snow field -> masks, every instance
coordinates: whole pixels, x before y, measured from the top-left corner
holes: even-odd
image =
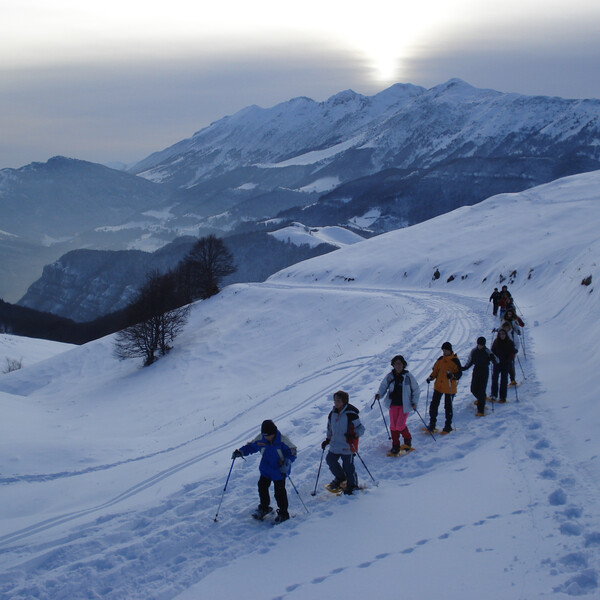
[[[596,432],[600,415],[594,395],[593,366],[600,333],[597,320],[588,318],[598,306],[595,292],[579,283],[588,274],[598,277],[596,257],[600,173],[571,178],[515,196],[493,198],[418,226],[368,240],[290,268],[260,284],[230,286],[221,295],[193,307],[190,320],[172,353],[148,369],[113,359],[110,339],[99,340],[0,378],[0,509],[0,598],[161,598],[331,598],[396,598],[399,593],[431,599],[446,595],[467,600],[596,597],[600,564],[600,526]],[[421,386],[420,413],[426,418],[427,377],[444,341],[449,340],[463,362],[479,334],[492,341],[493,318],[487,300],[499,274],[514,271],[518,273],[509,285],[525,318],[527,359],[520,357],[526,380],[517,365],[519,404],[512,389],[507,405],[497,405],[482,419],[476,419],[467,371],[458,386],[453,433],[435,441],[420,432],[421,422],[415,414],[408,419],[416,451],[397,460],[384,456],[389,444],[378,407],[369,406],[394,354],[403,353]],[[236,461],[216,524],[214,519],[231,461],[231,451],[255,435],[263,418],[270,418],[299,446],[291,477],[311,513],[307,514],[289,482],[287,486],[293,519],[275,528],[248,517],[257,503],[258,456]],[[316,496],[312,497],[332,393],[339,388],[347,390],[367,429],[358,451],[379,485],[372,482],[359,460],[356,469],[367,489],[351,497],[335,497],[321,488],[331,478],[324,462]],[[510,232],[509,242],[494,235],[497,229]],[[434,266],[443,274],[432,281]]]

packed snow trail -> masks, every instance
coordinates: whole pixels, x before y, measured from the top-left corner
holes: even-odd
[[[455,401],[454,433],[436,442],[420,433],[421,421],[413,414],[408,422],[417,451],[394,462],[384,454],[390,447],[379,409],[368,409],[393,354],[402,353],[421,386],[420,412],[425,419],[426,379],[444,341],[449,340],[463,362],[479,334],[487,335],[495,323],[483,302],[452,294],[387,290],[343,290],[323,286],[311,288],[271,284],[235,286],[214,307],[213,324],[228,316],[229,323],[202,342],[219,350],[219,359],[229,366],[253,363],[248,373],[263,380],[239,410],[227,406],[224,421],[210,431],[161,450],[98,466],[98,470],[47,474],[47,479],[5,478],[3,492],[19,486],[49,486],[53,493],[63,484],[100,487],[112,478],[112,495],[5,532],[0,538],[0,597],[53,599],[68,598],[170,598],[190,588],[190,598],[202,597],[234,561],[268,553],[271,562],[276,548],[286,549],[316,529],[325,530],[343,515],[371,528],[388,528],[389,494],[409,493],[415,524],[402,523],[409,531],[391,547],[374,553],[365,542],[366,557],[352,563],[351,555],[322,559],[322,575],[305,580],[296,568],[280,569],[294,580],[278,586],[277,577],[269,586],[274,598],[330,597],[333,589],[341,590],[349,572],[392,567],[389,562],[420,554],[426,547],[488,528],[494,530],[513,524],[544,539],[547,535],[539,520],[556,520],[561,551],[541,550],[530,570],[570,571],[572,578],[557,584],[573,589],[594,589],[591,568],[597,558],[597,531],[585,523],[585,506],[597,497],[597,484],[586,480],[553,444],[553,427],[538,402],[540,391],[533,368],[535,347],[528,347],[529,360],[523,363],[527,379],[519,389],[521,402],[498,406],[483,419],[477,419],[469,390],[470,372],[463,375]],[[288,493],[295,518],[272,530],[248,517],[257,503],[258,460],[236,461],[217,523],[213,520],[230,463],[231,450],[254,436],[263,418],[271,418],[298,446],[298,458],[292,470],[293,480],[311,512],[307,516],[289,484]],[[361,456],[380,485],[375,488],[358,460],[357,472],[369,489],[352,498],[337,498],[323,490],[311,498],[333,391],[342,388],[348,391],[367,429],[360,447]],[[497,492],[505,507],[492,498],[489,506],[471,505],[472,521],[453,521],[454,507],[445,505],[445,525],[435,515],[430,494],[432,477],[444,502],[459,492],[447,487],[449,472],[457,486],[473,463],[479,464],[491,444],[497,451],[483,481],[490,487],[497,476],[508,490]],[[288,362],[296,365],[295,372],[286,367],[287,382],[275,374],[280,365],[260,363],[269,346],[280,343],[279,335],[285,338],[281,348],[305,347]],[[192,370],[199,355],[182,342],[182,351],[164,359],[163,368],[178,359],[177,374],[184,368]],[[306,306],[300,318],[282,329],[291,298],[299,295]],[[523,577],[522,568],[507,561],[519,551],[509,547],[500,549],[501,568],[516,571],[515,578]],[[191,332],[206,318],[200,304]],[[386,508],[377,521],[369,510],[382,504]],[[326,312],[323,322],[313,317],[318,305]],[[539,496],[539,479],[549,489],[547,496]],[[527,580],[522,597],[531,598],[531,582]],[[146,477],[136,477],[136,469],[143,464]],[[305,350],[312,348],[318,359],[312,362]],[[423,534],[409,541],[419,523]],[[251,574],[247,574],[249,595],[253,595]],[[406,592],[411,590],[417,581],[406,581]],[[246,331],[253,346],[243,346]],[[475,585],[473,599],[484,591]],[[321,483],[329,479],[325,464]],[[376,311],[384,305],[386,320]],[[580,537],[590,542],[582,551]],[[497,465],[498,455],[508,459]]]

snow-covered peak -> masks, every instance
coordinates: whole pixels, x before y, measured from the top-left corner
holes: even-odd
[[[308,227],[300,223],[295,223],[282,229],[271,232],[270,235],[281,241],[291,243],[295,245],[300,246],[305,244],[314,247],[324,243],[339,248],[364,241],[364,238],[349,230],[338,226],[316,227]]]

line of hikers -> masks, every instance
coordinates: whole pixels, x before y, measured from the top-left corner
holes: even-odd
[[[504,285],[501,292],[495,289],[489,301],[494,301],[494,315],[501,309],[502,325],[493,331],[497,333],[490,350],[486,345],[486,337],[477,337],[477,345],[471,350],[466,363],[462,365],[450,342],[444,342],[441,347],[442,354],[435,362],[426,383],[434,382],[432,398],[429,407],[429,424],[423,428],[431,434],[435,433],[441,399],[444,395],[445,422],[442,435],[452,432],[453,402],[462,373],[473,367],[470,390],[476,400],[478,418],[485,416],[489,370],[492,365],[491,401],[506,402],[509,376],[512,385],[516,385],[514,361],[519,349],[519,339],[524,322],[517,316],[512,297]],[[297,449],[287,436],[281,434],[272,420],[264,420],[261,426],[261,432],[251,441],[233,452],[232,460],[258,452],[262,455],[259,467],[260,475],[258,486],[260,503],[253,516],[261,520],[271,512],[269,489],[272,482],[278,509],[275,524],[289,520],[288,501],[285,483],[297,454]],[[334,478],[326,487],[331,491],[351,495],[359,487],[353,457],[358,454],[358,443],[365,430],[359,416],[360,410],[349,403],[349,394],[341,389],[333,393],[333,407],[327,417],[327,435],[321,446],[323,453],[329,447],[326,462]],[[412,436],[406,424],[409,414],[417,409],[421,391],[415,377],[407,370],[408,363],[402,355],[395,355],[391,360],[392,369],[382,380],[371,407],[383,397],[388,411],[392,444],[389,456],[412,451]],[[496,292],[511,300],[502,304],[494,299]]]

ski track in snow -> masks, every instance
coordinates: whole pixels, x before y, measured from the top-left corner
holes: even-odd
[[[323,431],[330,407],[316,401],[342,386],[359,407],[367,430],[360,452],[380,487],[395,479],[410,487],[411,481],[447,464],[447,469],[468,453],[477,452],[484,440],[497,436],[511,450],[516,477],[526,482],[533,469],[544,483],[548,494],[544,500],[529,489],[529,500],[521,509],[504,513],[485,513],[471,522],[453,524],[434,538],[413,540],[394,552],[384,552],[358,564],[340,562],[339,566],[307,581],[297,581],[272,598],[311,597],[311,588],[354,569],[366,569],[404,554],[416,552],[429,543],[442,543],[466,528],[485,528],[489,522],[506,519],[534,519],[542,502],[544,516],[555,521],[562,554],[540,557],[540,563],[558,578],[555,592],[574,596],[598,592],[597,564],[600,544],[600,532],[593,530],[586,520],[586,506],[597,503],[598,487],[561,453],[559,429],[545,414],[541,387],[534,374],[534,348],[528,347],[529,360],[520,359],[527,378],[519,387],[506,405],[496,405],[485,419],[476,419],[469,387],[471,372],[464,373],[455,402],[455,433],[435,441],[419,432],[422,424],[417,415],[408,419],[417,451],[391,464],[383,451],[388,445],[378,406],[368,409],[391,356],[401,351],[409,359],[409,368],[419,382],[424,382],[444,340],[449,339],[463,361],[478,335],[489,337],[493,318],[484,312],[484,304],[469,298],[423,292],[380,292],[396,299],[410,298],[425,308],[423,318],[407,333],[406,340],[381,348],[379,354],[334,362],[289,384],[287,390],[323,380],[323,386],[291,407],[271,417],[276,421],[290,418],[294,428],[289,434],[299,445],[299,457],[291,476],[310,512],[307,516],[291,485],[287,487],[294,519],[276,528],[246,518],[256,503],[257,460],[235,462],[228,491],[224,496],[218,524],[213,522],[229,465],[224,464],[222,476],[191,482],[150,508],[119,510],[120,504],[171,476],[236,446],[239,437],[178,463],[176,450],[201,438],[161,452],[174,458],[173,465],[137,483],[105,503],[45,520],[0,538],[0,556],[11,562],[0,576],[0,597],[15,600],[28,598],[51,599],[81,598],[81,590],[90,589],[88,598],[169,598],[193,585],[214,570],[248,552],[267,553],[281,536],[294,536],[306,519],[328,519],[333,502],[360,502],[360,498],[330,498],[326,492],[311,497],[321,453],[318,445],[301,446],[305,438],[317,422]],[[81,476],[85,471],[1,481],[6,485],[18,482]],[[420,414],[426,419],[427,383],[421,383]],[[243,419],[284,390],[279,390],[236,418]],[[369,488],[373,483],[358,460],[356,471]],[[255,426],[245,432],[248,439],[255,434]],[[118,468],[121,462],[96,468]],[[131,460],[147,460],[158,452]]]

